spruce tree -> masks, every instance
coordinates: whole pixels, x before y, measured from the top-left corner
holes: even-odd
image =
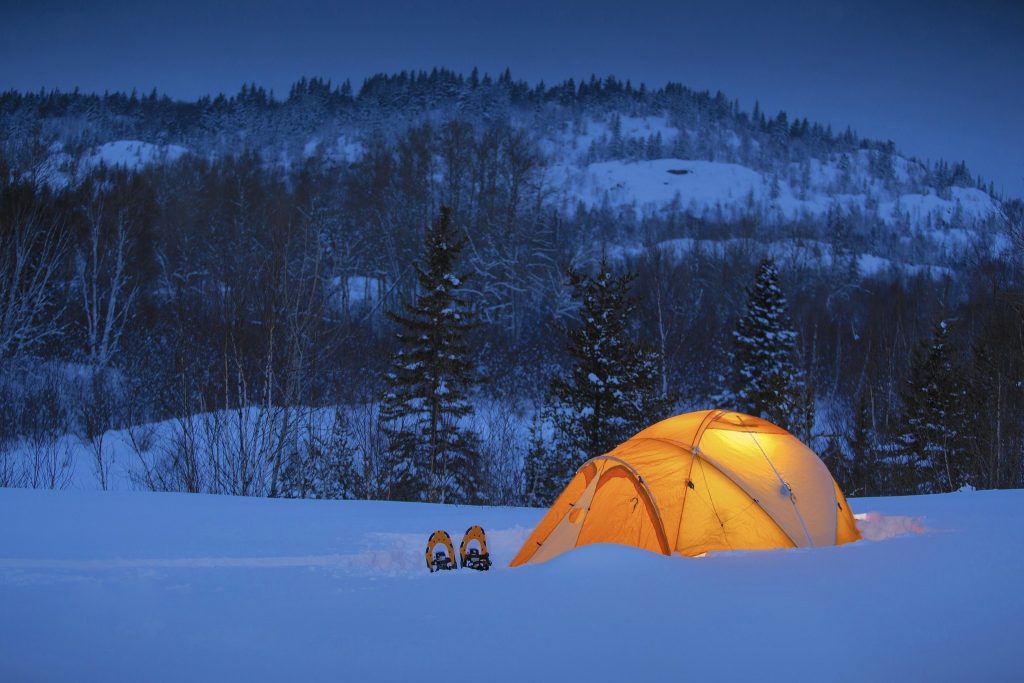
[[[567,476],[565,466],[556,456],[555,451],[545,438],[544,429],[549,412],[545,406],[535,413],[531,423],[529,440],[524,460],[523,482],[524,480],[523,504],[529,507],[545,507],[551,504],[565,482]]]
[[[813,400],[807,396],[803,373],[797,367],[794,361],[797,334],[789,319],[786,300],[779,283],[778,270],[769,258],[760,263],[753,286],[748,290],[748,300],[745,311],[733,333],[734,344],[729,363],[732,370],[730,391],[719,396],[718,400],[723,406],[764,418],[805,438],[807,411],[813,408]]]
[[[940,321],[934,328],[929,340],[918,348],[902,396],[903,409],[902,430],[898,438],[899,454],[897,481],[900,493],[926,493],[955,490],[970,482],[966,443],[966,384],[962,370],[954,360],[955,355],[949,339],[949,327],[946,321]]]
[[[355,449],[352,444],[352,432],[346,412],[338,406],[334,412],[331,423],[325,434],[319,429],[311,429],[304,443],[289,450],[281,477],[281,492],[284,497],[327,499],[361,499],[366,497],[365,480],[355,461]]]
[[[389,317],[398,325],[399,348],[392,361],[380,415],[382,429],[388,440],[390,456],[386,486],[391,499],[455,503],[477,502],[478,496],[478,436],[462,424],[474,412],[468,398],[473,380],[474,367],[465,339],[473,324],[471,307],[461,290],[466,275],[454,272],[464,243],[456,236],[449,209],[442,206],[439,217],[427,232],[422,260],[416,267],[419,293],[414,303],[405,304],[402,313],[389,313]]]
[[[553,441],[550,452],[535,457],[544,464],[540,472],[533,473],[533,503],[550,503],[578,467],[589,458],[606,453],[651,423],[664,417],[665,405],[659,397],[656,355],[636,342],[635,304],[628,292],[635,275],[614,276],[603,258],[597,274],[591,277],[570,269],[568,274],[573,290],[573,297],[579,304],[579,324],[567,332],[567,348],[572,364],[568,372],[552,378],[547,416],[553,428]]]
[[[315,436],[311,438],[307,447],[314,465],[311,469],[313,497],[335,499],[358,499],[365,498],[365,478],[356,463],[352,430],[347,413],[339,406],[334,412],[329,433],[326,439]]]
[[[280,496],[286,498],[307,498],[310,477],[307,473],[308,463],[302,452],[297,446],[289,449],[284,459],[284,465],[282,469],[279,487]]]
[[[853,496],[873,496],[881,493],[878,454],[869,391],[861,390],[852,431],[846,439],[849,453],[848,482],[842,482],[844,493]]]

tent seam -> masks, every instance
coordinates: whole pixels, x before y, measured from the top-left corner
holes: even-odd
[[[683,497],[680,506],[680,511],[679,520],[677,525],[674,545],[678,546],[688,497],[689,483],[691,480],[695,458],[699,457],[699,445],[704,433],[713,421],[726,412],[726,411],[719,409],[709,411],[701,421],[691,440],[690,446],[686,449],[690,451],[691,459],[684,484]]]

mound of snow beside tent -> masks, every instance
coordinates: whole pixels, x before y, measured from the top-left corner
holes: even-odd
[[[0,489],[0,681],[415,680],[429,661],[437,674],[478,676],[486,680],[667,680],[681,677],[712,680],[1009,680],[1020,676],[1020,569],[1024,564],[1024,490],[899,498],[850,500],[868,540],[829,548],[717,554],[702,558],[665,557],[623,546],[587,545],[538,566],[505,568],[544,510],[364,502],[275,500],[176,494],[27,491]],[[457,539],[473,522],[484,525],[496,567],[489,573],[461,571],[429,575],[422,564],[425,539],[436,528],[448,529]]]

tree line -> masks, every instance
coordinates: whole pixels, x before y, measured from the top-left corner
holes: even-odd
[[[895,143],[866,138],[781,111],[770,116],[756,102],[750,111],[720,92],[695,90],[676,82],[655,89],[607,76],[547,85],[516,80],[508,70],[494,77],[474,70],[467,76],[441,67],[426,71],[373,75],[357,87],[346,81],[336,85],[322,78],[301,78],[283,98],[256,84],[244,84],[237,93],[209,95],[193,101],[174,100],[154,90],[145,94],[120,92],[94,93],[49,91],[0,93],[0,151],[18,171],[44,175],[66,170],[92,148],[114,140],[140,140],[155,145],[179,145],[205,155],[230,156],[257,150],[265,162],[287,169],[314,144],[319,153],[342,164],[351,162],[335,143],[361,141],[369,132],[392,141],[428,119],[460,119],[478,127],[494,120],[514,120],[549,137],[587,133],[587,119],[610,121],[610,134],[590,142],[588,160],[674,157],[739,163],[805,187],[813,160],[838,159],[844,171],[833,189],[837,192],[859,192],[865,187],[847,172],[860,154],[867,156],[871,176],[892,190],[927,193],[929,187],[944,195],[952,187],[978,187],[994,195],[993,185],[972,174],[965,163],[912,161],[900,174],[895,171]],[[625,117],[664,117],[668,124],[684,133],[671,140],[622,133],[621,120]]]

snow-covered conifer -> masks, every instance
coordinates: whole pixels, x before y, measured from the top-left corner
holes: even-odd
[[[564,467],[556,467],[552,461],[554,457],[554,451],[544,437],[544,427],[546,410],[542,408],[536,412],[531,423],[529,442],[524,457],[524,466],[523,479],[524,483],[523,502],[528,507],[542,507],[550,505],[559,492],[560,485],[564,484]]]
[[[732,373],[729,391],[717,397],[720,406],[759,416],[799,434],[806,423],[805,413],[814,403],[807,397],[804,376],[795,363],[795,344],[797,336],[789,317],[786,300],[779,283],[778,271],[772,260],[766,259],[761,262],[753,285],[748,291],[748,300],[745,311],[733,333],[734,344],[729,363]]]
[[[876,440],[876,430],[873,424],[872,407],[869,392],[864,389],[860,395],[852,430],[846,438],[849,455],[849,463],[844,492],[851,496],[872,496],[881,494],[880,483],[883,474],[880,470]]]
[[[338,499],[363,499],[366,495],[365,478],[356,463],[352,431],[346,412],[338,406],[334,412],[330,425],[325,430],[315,427],[310,428],[302,442],[289,450],[281,477],[281,496],[295,498]]]
[[[402,313],[389,313],[390,318],[399,326],[398,340],[400,347],[393,359],[380,416],[383,430],[389,441],[391,460],[387,469],[389,497],[393,499],[456,503],[476,502],[479,494],[478,476],[479,460],[478,436],[462,424],[473,412],[468,396],[473,382],[474,367],[466,340],[467,333],[473,325],[473,315],[469,303],[461,291],[466,275],[454,272],[464,243],[456,236],[449,209],[442,206],[439,219],[427,230],[422,261],[417,265],[419,295],[414,303],[406,304]]]
[[[955,490],[966,484],[970,484],[965,433],[966,384],[962,370],[955,362],[955,354],[949,338],[949,324],[943,320],[936,324],[929,340],[920,346],[913,361],[909,378],[902,393],[903,410],[902,429],[898,439],[900,465],[896,474],[897,491],[902,493],[919,492],[923,493]]]
[[[593,278],[570,269],[569,274],[574,299],[579,303],[578,325],[567,331],[567,348],[572,364],[567,373],[554,377],[551,384],[548,417],[553,427],[553,456],[544,460],[547,470],[539,477],[545,484],[538,488],[538,500],[549,500],[558,492],[578,466],[591,457],[606,453],[647,425],[664,417],[665,408],[658,391],[657,356],[636,341],[635,303],[628,293],[634,274],[613,276],[606,260],[602,259],[598,272]]]

